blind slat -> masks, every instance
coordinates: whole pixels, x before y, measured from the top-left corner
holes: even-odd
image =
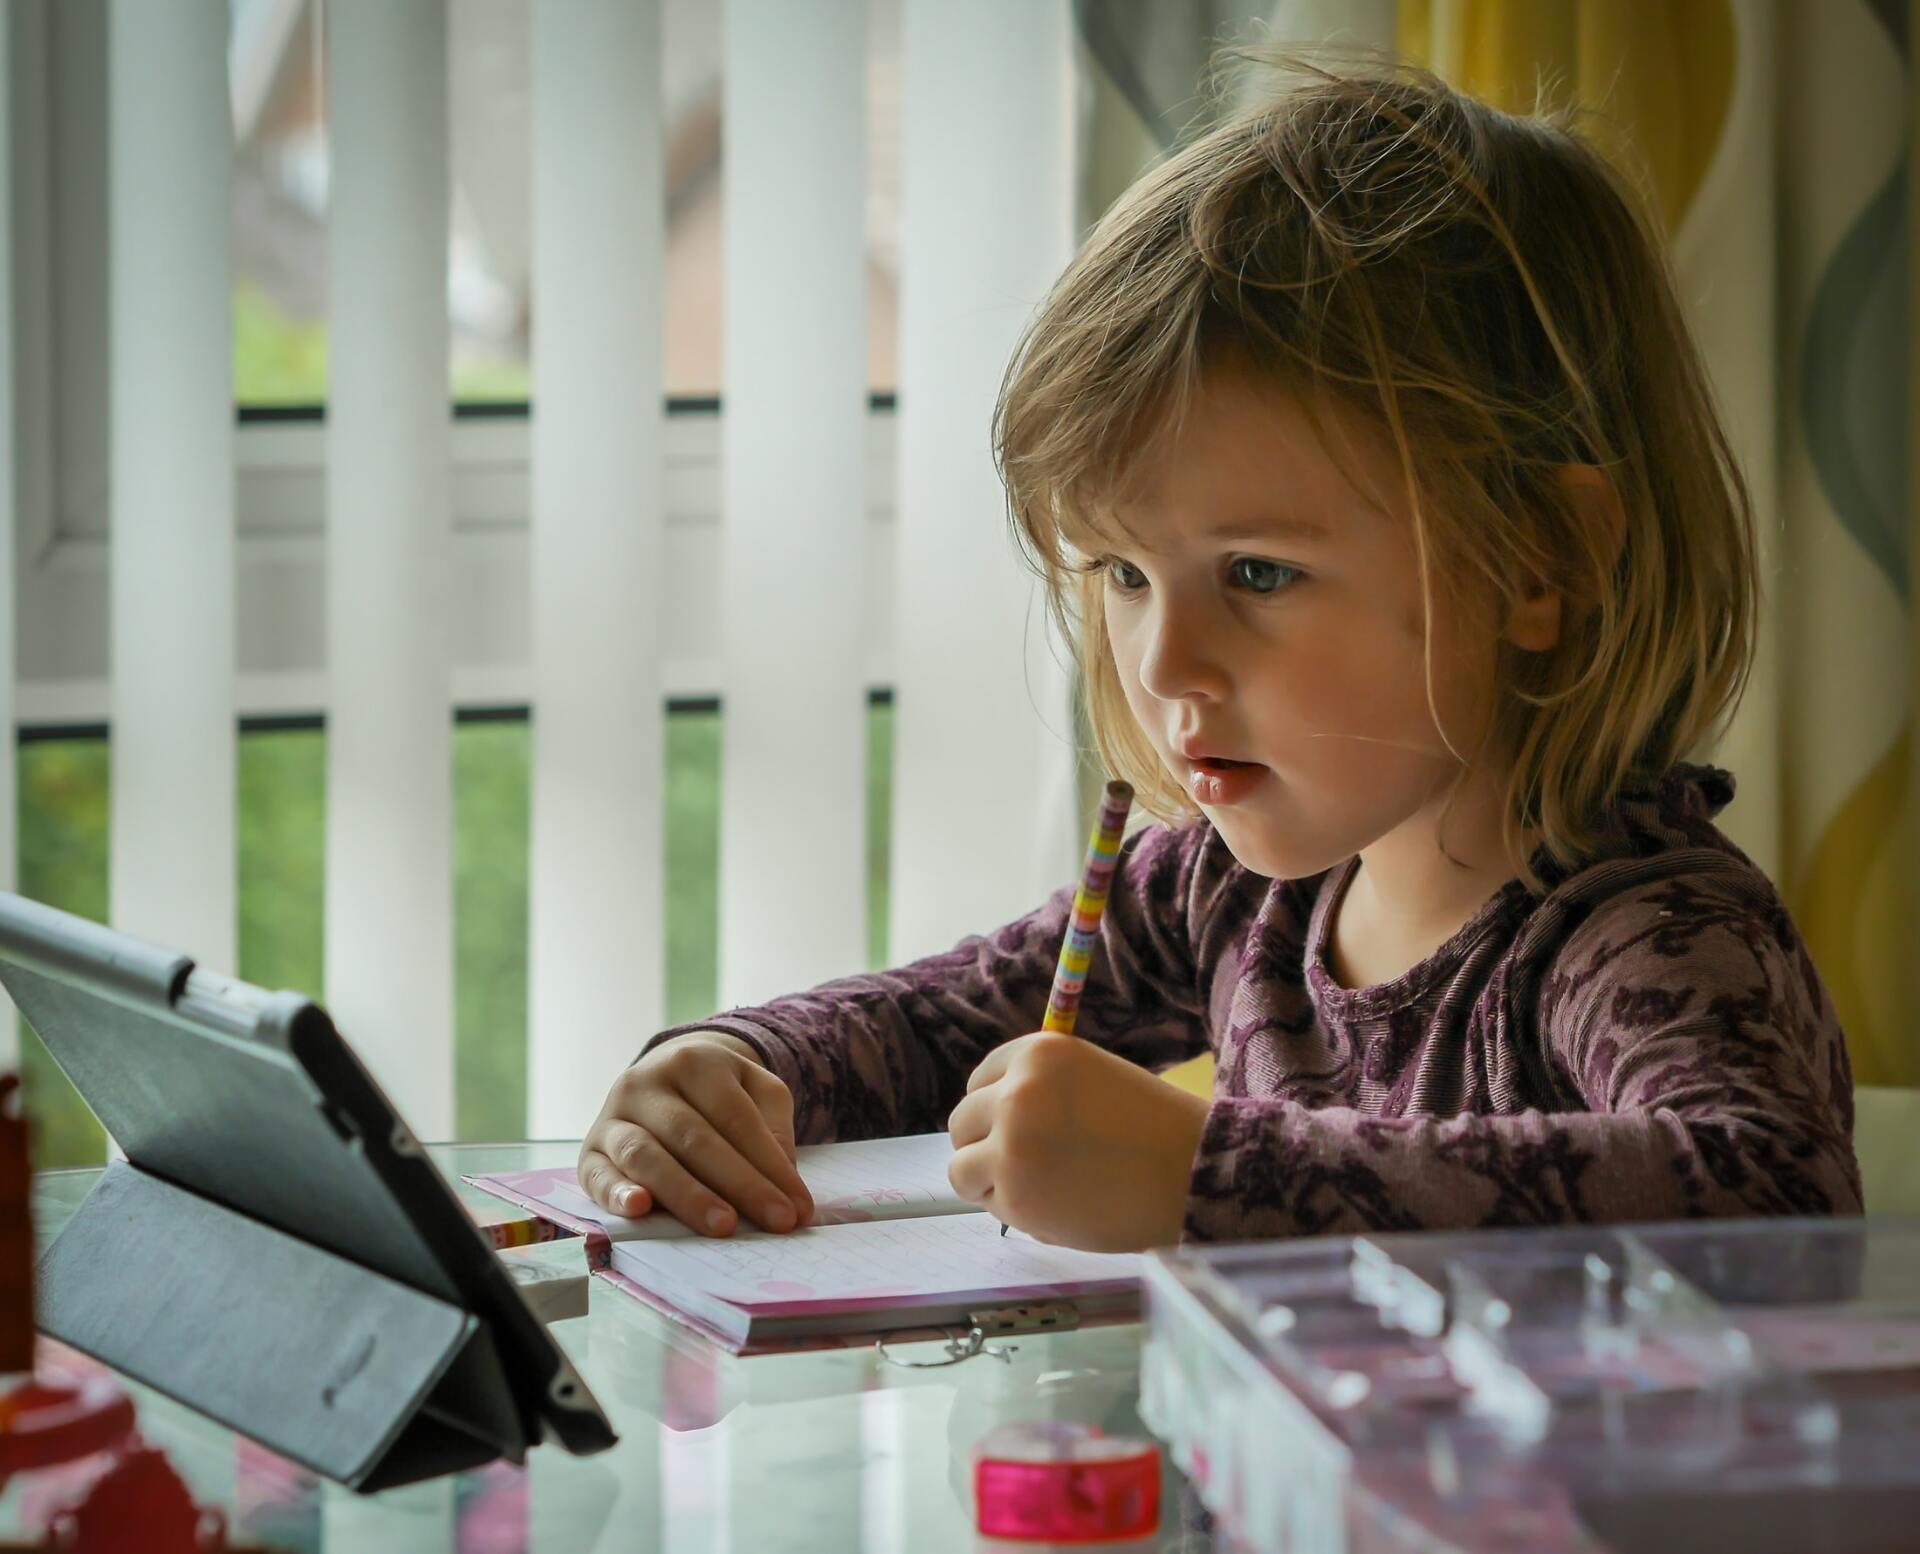
[[[110,913],[116,927],[184,950],[211,967],[231,971],[236,960],[234,567],[230,284],[228,246],[231,134],[226,107],[227,5],[216,0],[157,7],[140,0],[115,0],[108,31],[109,204],[108,315],[114,361],[109,386],[111,724]]]
[[[331,162],[327,540],[328,755],[325,939],[327,1002],[375,1075],[423,1139],[448,1139],[453,1132],[451,767],[450,666],[446,596],[449,554],[447,236],[449,194],[445,0],[330,0],[327,49]]]
[[[535,1137],[573,1137],[585,1132],[611,1081],[664,1018],[662,645],[664,176],[660,94],[661,22],[654,0],[549,0],[533,9],[533,263],[532,652],[534,681],[529,1016],[529,1112]]]
[[[1047,635],[1043,600],[1007,533],[1003,491],[991,460],[989,426],[1000,378],[1023,326],[1070,256],[1072,55],[1064,0],[906,0],[903,16],[902,270],[896,600],[896,706],[891,959],[934,952],[1028,911],[1076,869],[1069,680]]]
[[[866,442],[865,136],[866,8],[862,0],[728,0],[724,72],[726,345],[724,366],[723,541],[724,708],[720,912],[721,1002],[744,1005],[860,969],[865,959],[865,694],[862,671]]]

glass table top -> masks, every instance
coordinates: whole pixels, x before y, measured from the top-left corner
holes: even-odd
[[[225,1510],[234,1543],[296,1551],[431,1550],[454,1554],[637,1550],[682,1554],[900,1550],[909,1554],[1046,1548],[986,1539],[974,1531],[970,1483],[971,1446],[1001,1423],[1059,1418],[1097,1425],[1111,1434],[1148,1436],[1137,1412],[1142,1325],[1134,1323],[1012,1339],[1010,1353],[927,1370],[891,1365],[870,1346],[740,1359],[714,1347],[594,1279],[589,1314],[550,1326],[621,1436],[610,1452],[578,1459],[551,1445],[534,1448],[524,1469],[505,1464],[364,1497],[327,1482],[161,1395],[129,1382],[144,1438],[163,1449],[199,1504]],[[571,1141],[431,1147],[430,1154],[479,1220],[524,1218],[519,1210],[466,1186],[459,1177],[572,1164],[578,1149]],[[1198,1504],[1162,1451],[1161,1531],[1153,1538],[1098,1547],[1183,1554],[1211,1547]],[[99,1172],[45,1172],[34,1179],[35,1228],[42,1247],[58,1233]],[[0,1491],[0,1536],[18,1532],[31,1509],[31,1474]],[[900,1359],[940,1359],[944,1345],[933,1341],[889,1347]]]

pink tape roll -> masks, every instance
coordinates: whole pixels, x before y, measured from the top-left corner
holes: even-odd
[[[1104,1435],[1097,1427],[1070,1421],[1041,1421],[1001,1425],[982,1439],[973,1452],[976,1527],[981,1534],[997,1538],[1064,1543],[1115,1542],[1154,1532],[1159,1522],[1160,1468],[1158,1448],[1149,1440]]]

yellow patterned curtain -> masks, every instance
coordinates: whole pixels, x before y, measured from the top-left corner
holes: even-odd
[[[1743,713],[1716,752],[1742,784],[1725,828],[1778,879],[1836,1003],[1861,1083],[1910,1084],[1920,1080],[1920,1042],[1915,1039],[1914,864],[1907,754],[1912,692],[1910,408],[1909,233],[1906,213],[1910,0],[1399,0],[1398,49],[1459,87],[1511,111],[1530,108],[1542,76],[1571,89],[1607,151],[1649,187],[1673,245],[1676,274],[1758,499],[1770,591],[1762,656]]]
[[[1603,105],[1607,116],[1588,127],[1623,162],[1635,151],[1651,172],[1656,198],[1669,232],[1676,230],[1715,149],[1729,102],[1734,52],[1733,27],[1724,0],[1415,0],[1402,0],[1398,7],[1398,43],[1402,57],[1433,69],[1452,84],[1511,112],[1530,111],[1542,80],[1573,88],[1581,104]]]
[[[1585,109],[1585,128],[1649,193],[1670,238],[1675,275],[1755,498],[1768,591],[1759,660],[1741,713],[1710,757],[1734,770],[1740,790],[1723,826],[1780,885],[1838,1008],[1861,1084],[1920,1084],[1920,954],[1915,943],[1916,773],[1907,756],[1920,647],[1913,611],[1918,440],[1912,437],[1913,278],[1908,183],[1912,0],[1294,0],[1238,19],[1293,42],[1327,37],[1391,48],[1463,89],[1514,112],[1532,109],[1542,88]],[[1218,0],[1190,0],[1185,35],[1171,25],[1167,0],[1076,0],[1090,89],[1083,123],[1082,208],[1097,215],[1128,178],[1191,124],[1192,97],[1155,92],[1143,59],[1167,66],[1169,35],[1200,49],[1226,31]]]

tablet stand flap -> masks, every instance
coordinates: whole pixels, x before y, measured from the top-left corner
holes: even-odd
[[[364,1490],[481,1465],[500,1455],[522,1461],[528,1442],[489,1331],[472,1314],[150,1174],[124,1160],[113,1162],[39,1261],[36,1278],[39,1321],[43,1331],[328,1477]]]

